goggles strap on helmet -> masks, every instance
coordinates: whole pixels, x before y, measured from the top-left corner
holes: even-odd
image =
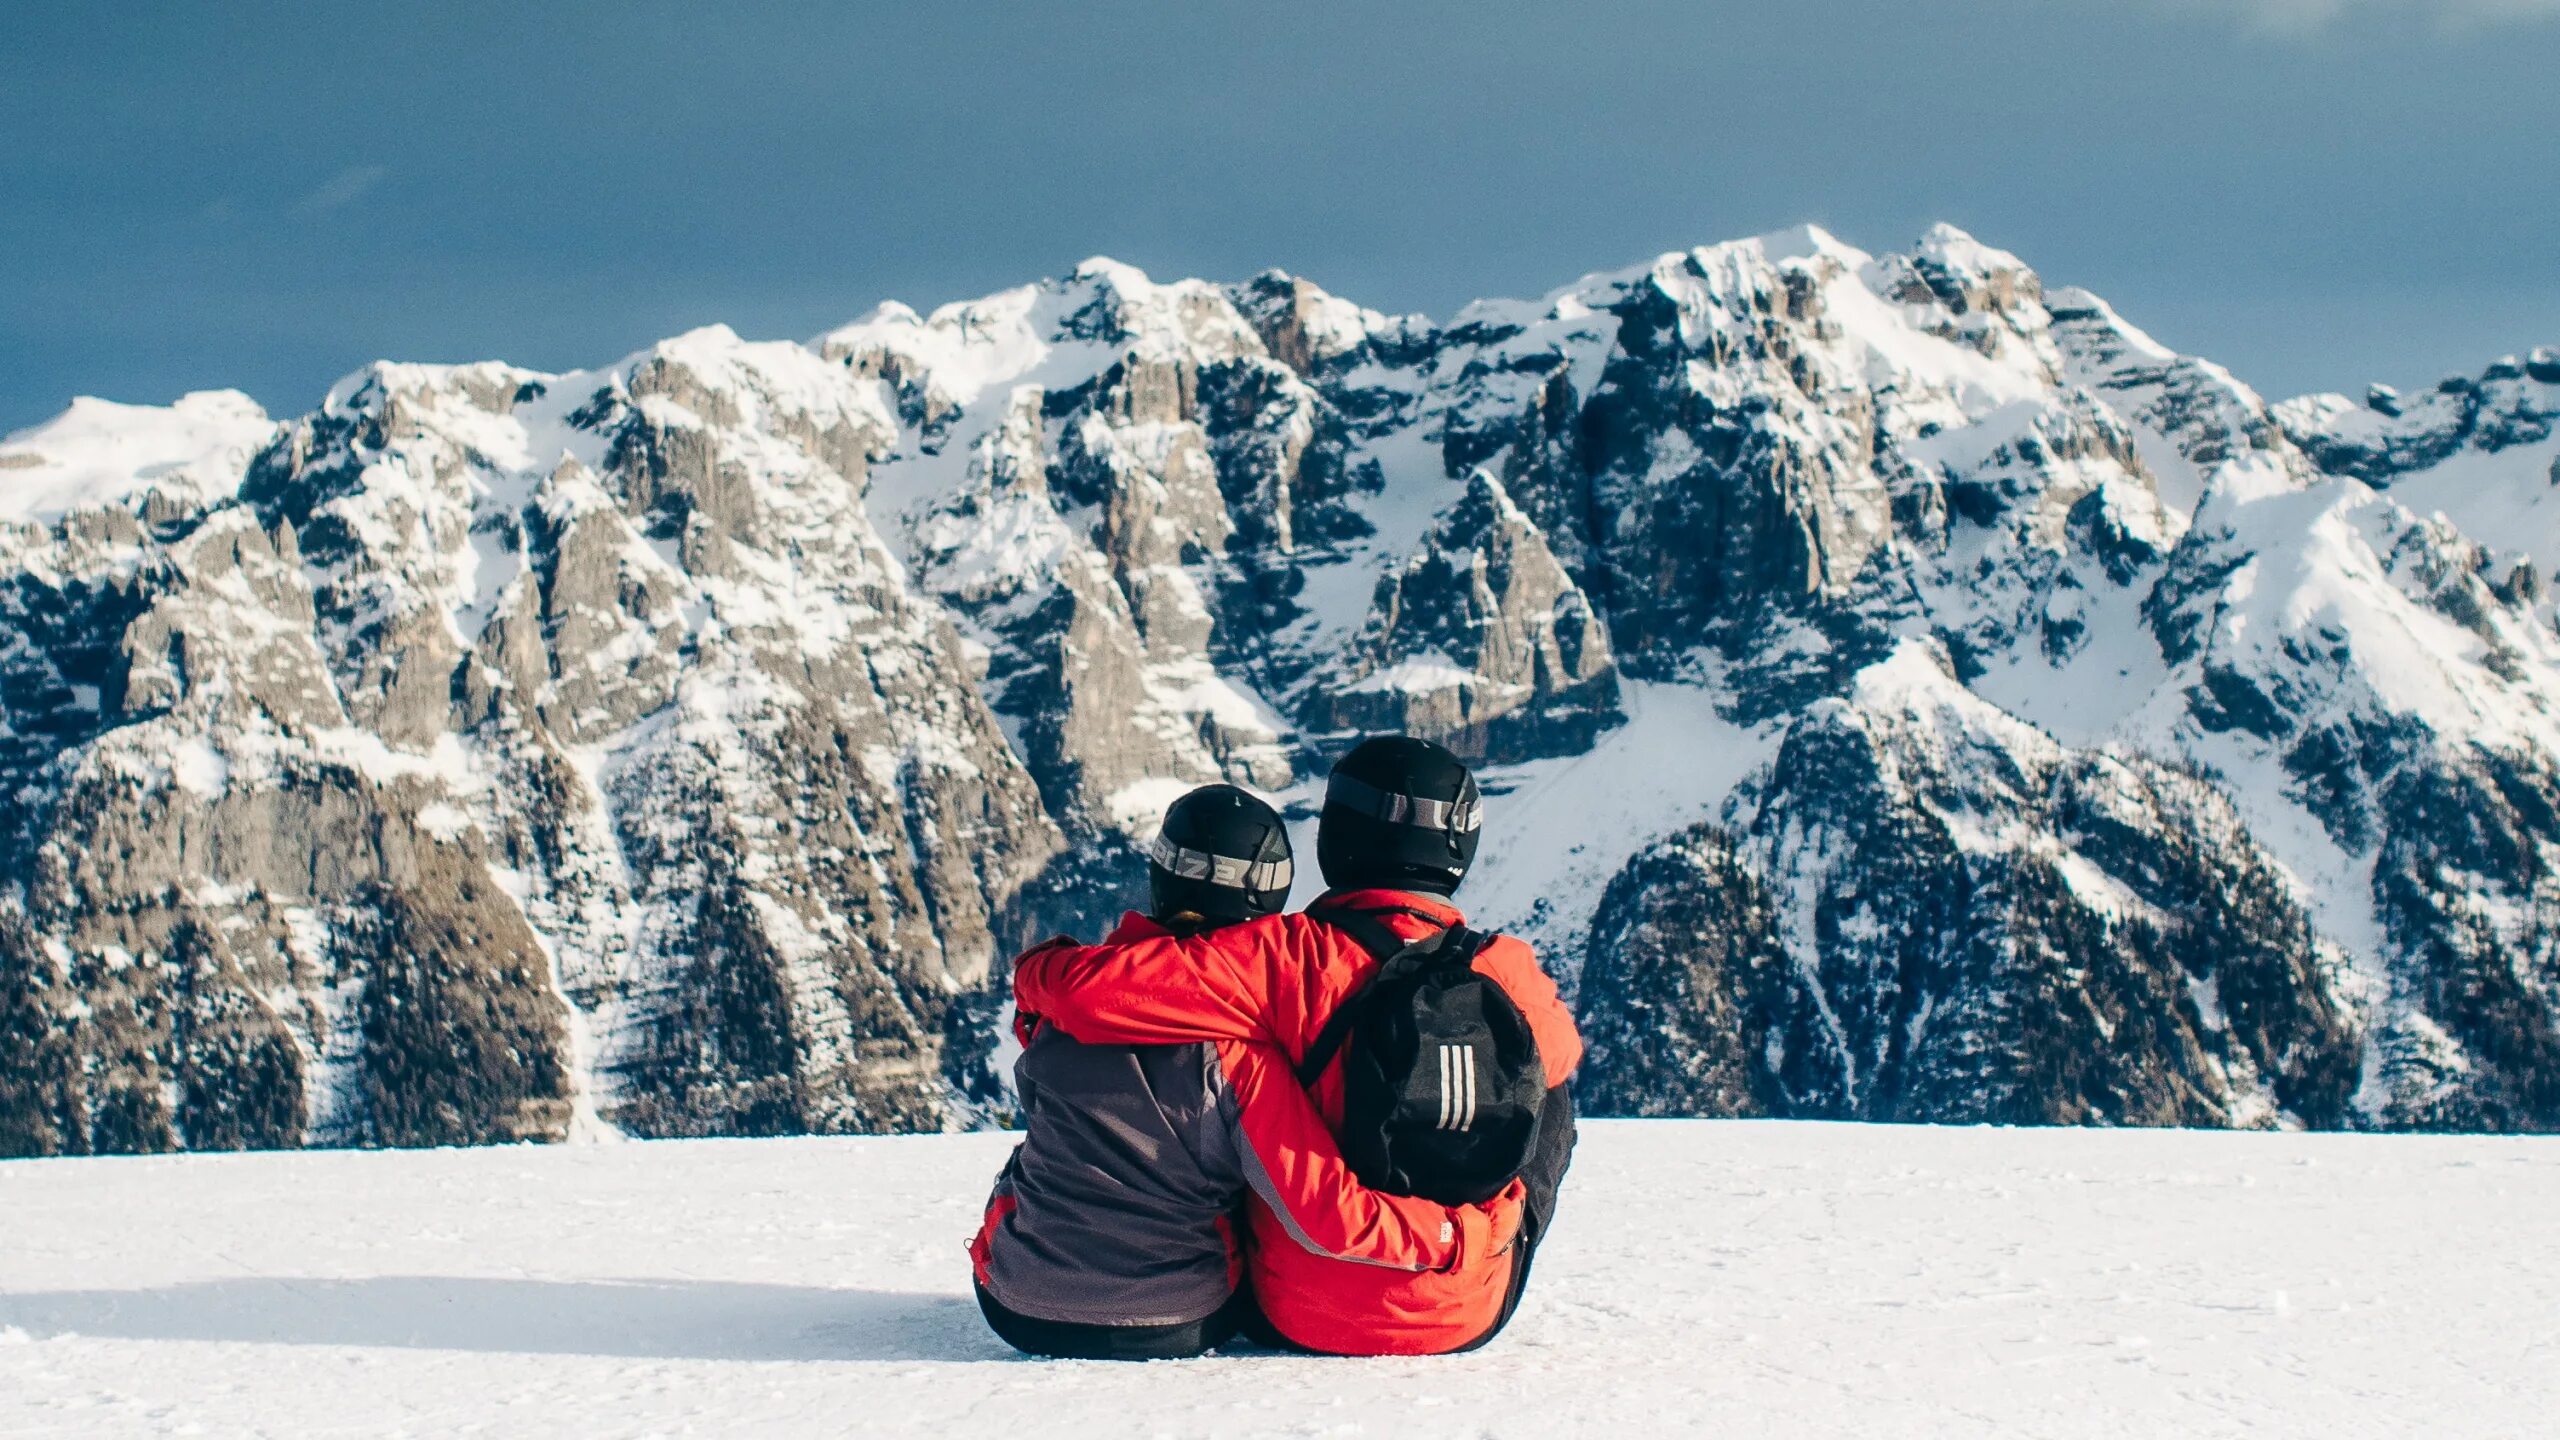
[[[1356,778],[1338,773],[1329,778],[1325,804],[1338,805],[1384,821],[1446,831],[1454,835],[1475,832],[1482,823],[1481,796],[1465,796],[1455,801],[1444,801],[1380,789]]]
[[[1293,879],[1293,862],[1288,859],[1253,861],[1188,848],[1159,833],[1148,849],[1149,858],[1167,872],[1180,878],[1204,881],[1214,886],[1260,892],[1288,889]]]

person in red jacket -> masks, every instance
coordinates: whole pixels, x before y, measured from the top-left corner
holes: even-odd
[[[1197,935],[1118,937],[1094,947],[1053,940],[1019,958],[1013,978],[1017,1004],[1089,1044],[1271,1044],[1287,1066],[1303,1059],[1330,1016],[1378,970],[1381,960],[1327,914],[1365,912],[1407,942],[1464,920],[1450,899],[1477,852],[1482,803],[1472,774],[1446,749],[1408,736],[1368,740],[1341,759],[1330,776],[1317,847],[1328,892],[1303,913],[1271,916]],[[1472,968],[1500,987],[1529,1023],[1549,1091],[1528,1167],[1493,1206],[1523,1206],[1513,1244],[1462,1252],[1449,1267],[1384,1268],[1320,1243],[1302,1211],[1272,1207],[1258,1195],[1248,1209],[1250,1279],[1270,1338],[1299,1348],[1337,1354],[1426,1354],[1471,1349],[1498,1334],[1517,1306],[1536,1245],[1548,1227],[1575,1136],[1568,1081],[1583,1051],[1569,1012],[1527,944],[1499,935],[1474,954]],[[1344,1090],[1338,1057],[1309,1086],[1314,1107],[1328,1128],[1341,1125]],[[1367,1190],[1345,1175],[1332,1233],[1358,1228]]]
[[[1509,1242],[1519,1205],[1453,1206],[1372,1191],[1353,1178],[1330,1131],[1272,1044],[1240,1040],[1154,1045],[1085,1044],[1021,1008],[1015,1026],[1026,1048],[1015,1069],[1027,1133],[1004,1168],[969,1254],[980,1308],[999,1337],[1026,1353],[1064,1358],[1145,1359],[1194,1356],[1227,1340],[1252,1309],[1238,1234],[1230,1220],[1249,1193],[1306,1245],[1334,1260],[1406,1275],[1458,1270]],[[1293,873],[1285,829],[1268,806],[1232,786],[1208,786],[1184,796],[1169,810],[1148,861],[1153,915],[1127,915],[1110,939],[1123,944],[1203,935],[1285,904]]]

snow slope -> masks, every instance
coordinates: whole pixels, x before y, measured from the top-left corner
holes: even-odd
[[[1769,1122],[1600,1122],[1590,1127],[1531,1300],[1500,1343],[1465,1358],[1360,1362],[1249,1354],[1146,1366],[1024,1362],[988,1336],[968,1300],[961,1244],[1009,1136],[681,1142],[464,1151],[293,1153],[0,1164],[0,1435],[760,1434],[1525,1436],[1626,1435],[2512,1435],[2545,1431],[2560,1390],[2550,1284],[2560,1272],[2560,1147],[2509,1139],[1861,1127]]]
[[[115,503],[156,488],[185,503],[202,504],[228,497],[235,490],[246,462],[276,433],[277,426],[247,395],[229,390],[190,393],[168,406],[127,405],[83,396],[51,421],[0,438],[0,520],[45,524],[76,508]]]

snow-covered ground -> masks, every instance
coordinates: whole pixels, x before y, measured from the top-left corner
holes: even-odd
[[[0,1435],[807,1434],[1095,1436],[2208,1435],[2547,1435],[2560,1408],[2560,1144],[2504,1139],[1894,1128],[1775,1123],[1592,1123],[1529,1304],[1499,1344],[1450,1360],[1341,1361],[1251,1354],[1139,1366],[1024,1361],[989,1337],[968,1298],[961,1245],[1009,1137],[700,1142],[394,1153],[304,1153],[0,1164]]]

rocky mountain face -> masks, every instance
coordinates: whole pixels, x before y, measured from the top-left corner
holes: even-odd
[[[803,345],[700,330],[593,372],[376,364],[281,423],[234,394],[152,409],[86,401],[0,450],[0,1154],[950,1128],[998,1115],[1003,957],[1036,933],[1098,926],[1128,895],[1156,813],[1187,786],[1222,778],[1308,806],[1331,753],[1380,729],[1435,735],[1485,766],[1488,839],[1462,900],[1543,948],[1591,1036],[1587,1108],[1613,1113],[2362,1128],[2560,1128],[2560,619],[2541,579],[2560,563],[2560,358],[2545,350],[2429,392],[2267,403],[2220,367],[2164,349],[2100,302],[1947,227],[1877,258],[1811,229],[1700,249],[1438,322],[1368,312],[1295,277],[1160,284],[1114,262],[924,315],[894,304]]]

